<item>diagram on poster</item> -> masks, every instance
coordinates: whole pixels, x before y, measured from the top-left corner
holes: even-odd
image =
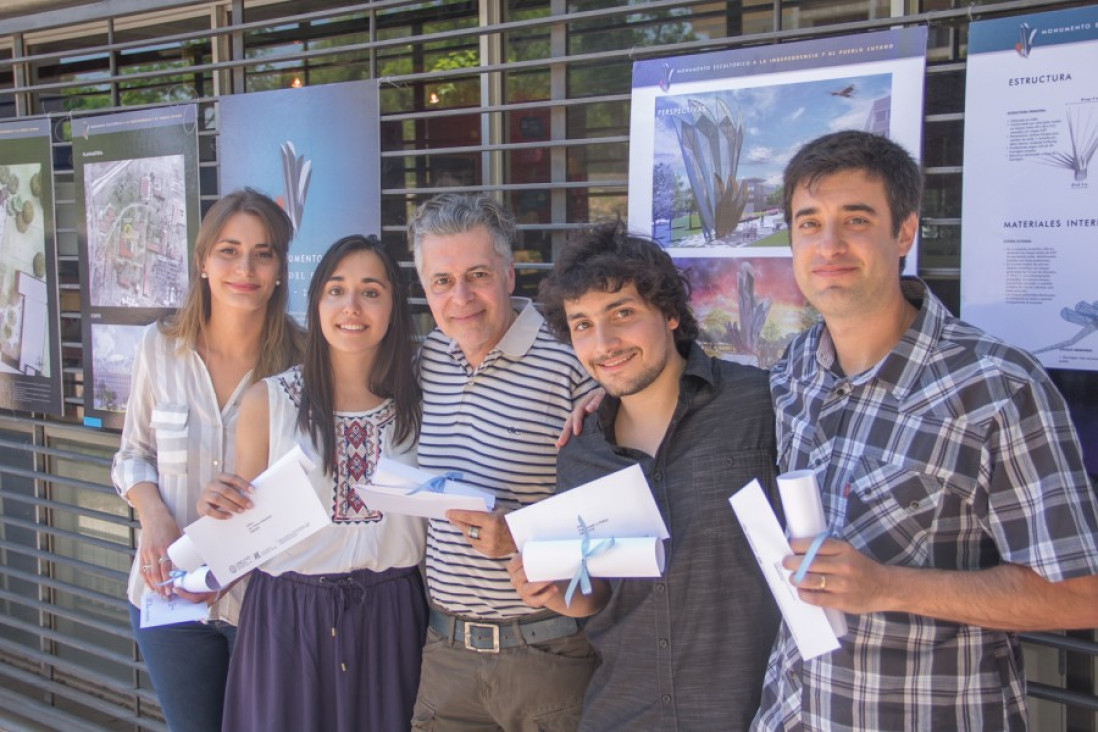
[[[80,211],[78,238],[80,255],[83,314],[85,424],[120,426],[129,393],[131,368],[136,342],[142,327],[181,305],[188,289],[192,244],[199,225],[199,201],[196,108],[192,105],[136,111],[74,120],[72,139],[77,206]]]
[[[1098,234],[1098,181],[1090,167],[1098,152],[1098,15],[1092,7],[978,22],[971,25],[966,100],[962,241],[961,314],[966,320],[1037,355],[1046,367],[1098,371],[1098,290],[1092,277],[1095,239]]]
[[[14,123],[0,124],[0,407],[60,415],[63,411],[60,377],[57,366],[60,354],[54,239],[50,124],[48,120],[21,120]]]
[[[866,130],[889,136],[917,155],[920,149],[926,29],[916,28],[635,63],[631,128],[629,228],[649,235],[667,249],[694,286],[693,304],[702,326],[701,342],[710,354],[769,367],[780,357],[788,341],[817,318],[794,284],[783,205],[782,172],[797,148],[822,134],[847,129]],[[915,271],[917,254],[909,256],[909,271]]]

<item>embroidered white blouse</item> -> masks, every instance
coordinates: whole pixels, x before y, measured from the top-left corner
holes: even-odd
[[[359,496],[355,486],[369,482],[381,454],[415,466],[414,443],[394,444],[393,435],[396,425],[396,411],[391,398],[368,412],[336,413],[336,477],[323,472],[323,464],[309,436],[298,429],[296,423],[301,393],[300,367],[296,367],[265,380],[269,402],[269,464],[274,462],[298,444],[315,460],[317,466],[307,475],[329,515],[331,524],[265,563],[258,569],[272,575],[293,572],[312,575],[344,573],[360,569],[379,570],[417,565],[424,553],[426,527],[423,519],[373,510]]]

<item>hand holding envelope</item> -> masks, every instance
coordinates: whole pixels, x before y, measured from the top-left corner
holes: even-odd
[[[296,446],[251,482],[257,490],[251,496],[253,507],[228,519],[216,519],[206,515],[184,528],[184,535],[170,545],[167,552],[174,568],[171,579],[173,586],[187,592],[206,593],[219,590],[222,585],[220,581],[231,582],[330,524],[330,519],[306,474],[314,465],[301,448]],[[175,597],[157,599],[156,593],[146,592],[142,608],[142,628],[207,617],[208,609],[205,603],[191,603]]]
[[[516,543],[520,550],[527,579],[532,582],[573,580],[565,597],[568,603],[577,585],[586,595],[590,593],[589,577],[659,577],[662,573],[665,563],[663,540],[670,536],[640,466],[633,466],[508,514],[506,519]]]
[[[307,475],[314,465],[301,448],[296,447],[280,458],[252,482],[256,489],[250,496],[254,507],[223,521],[206,515],[184,528],[185,535],[193,542],[193,547],[175,547],[168,552],[176,568],[191,571],[206,563],[220,582],[229,583],[329,525],[331,521]]]

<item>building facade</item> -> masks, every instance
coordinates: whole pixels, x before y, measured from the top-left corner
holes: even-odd
[[[963,4],[953,0],[631,0],[462,0],[345,2],[341,0],[111,0],[107,2],[8,0],[0,9],[0,120],[48,116],[53,126],[55,211],[65,408],[63,418],[11,412],[0,415],[0,715],[57,729],[165,729],[129,632],[124,593],[138,523],[110,486],[108,469],[119,435],[83,426],[83,357],[76,204],[70,133],[72,119],[113,111],[189,102],[197,103],[202,208],[218,198],[218,100],[228,94],[380,78],[382,238],[403,263],[411,261],[402,236],[404,220],[419,202],[441,190],[493,191],[518,214],[524,239],[516,250],[519,290],[530,295],[570,230],[592,219],[627,215],[631,63],[644,59],[918,25],[928,26],[922,155],[928,176],[921,231],[920,273],[955,312],[958,308],[966,39],[970,21],[1080,5],[1062,0],[1012,0]],[[1096,728],[1093,633],[1033,635],[1027,651],[1036,729],[1092,730]],[[1095,386],[1068,380],[1068,399]]]

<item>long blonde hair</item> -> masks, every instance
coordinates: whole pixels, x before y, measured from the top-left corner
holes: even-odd
[[[211,311],[211,299],[208,281],[200,277],[203,264],[228,220],[237,213],[247,213],[259,219],[267,233],[267,242],[278,257],[280,285],[276,287],[267,305],[261,339],[262,348],[252,374],[253,381],[278,373],[299,362],[304,348],[305,333],[286,312],[288,297],[288,254],[293,228],[289,217],[272,199],[250,187],[226,195],[212,206],[202,221],[195,242],[189,287],[184,303],[176,312],[161,319],[159,326],[162,333],[177,339],[180,348],[193,347],[209,322]]]

